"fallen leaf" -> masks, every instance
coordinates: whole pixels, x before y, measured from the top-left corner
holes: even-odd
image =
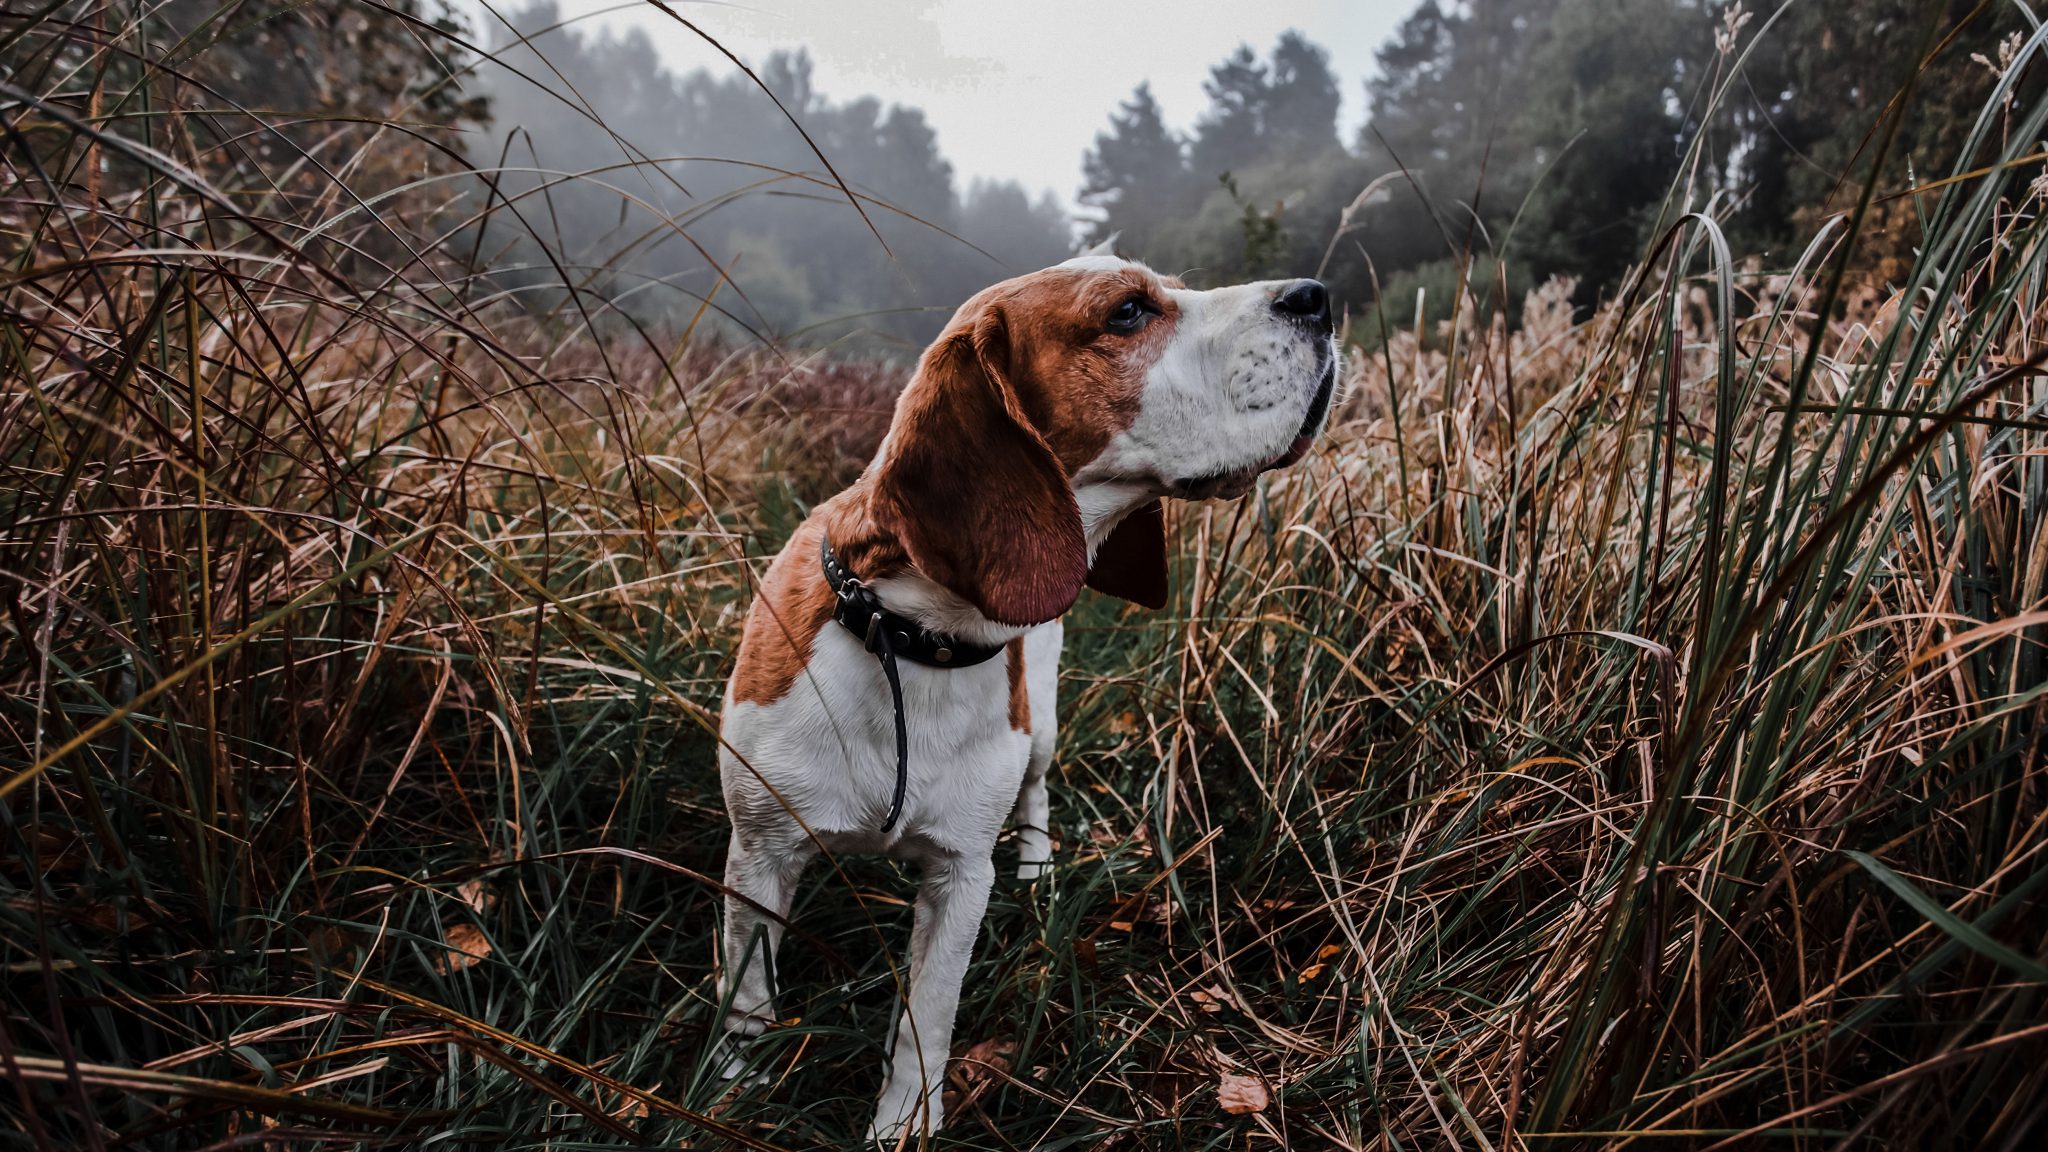
[[[1011,1066],[1009,1056],[1015,1052],[1015,1044],[1006,1040],[991,1038],[972,1045],[955,1060],[956,1071],[961,1081],[970,1087],[1007,1073]]]
[[[1326,944],[1319,949],[1313,962],[1302,970],[1299,979],[1304,982],[1315,979],[1324,971],[1328,961],[1343,950],[1340,946],[1333,944]]]
[[[482,931],[472,924],[462,923],[448,929],[444,938],[449,950],[435,961],[436,969],[444,974],[473,967],[491,954],[492,948]]]
[[[474,911],[480,914],[486,911],[495,903],[496,896],[485,888],[483,880],[479,877],[467,881],[458,887],[457,894],[459,899]]]
[[[972,1045],[951,1061],[943,1099],[946,1112],[951,1115],[973,1108],[984,1094],[1001,1080],[1007,1078],[1011,1065],[1009,1057],[1015,1050],[1014,1044],[1006,1040],[991,1038]]]
[[[1246,1115],[1264,1111],[1270,1103],[1270,1095],[1262,1081],[1255,1077],[1224,1072],[1220,1073],[1217,1090],[1219,1104],[1225,1112],[1234,1115]]]
[[[1142,906],[1134,910],[1127,903],[1118,909],[1124,917],[1109,921],[1109,927],[1118,931],[1128,932],[1133,930],[1136,924],[1143,923],[1165,926],[1174,920],[1173,904],[1166,899],[1155,896],[1147,899]]]
[[[324,962],[343,959],[354,950],[356,944],[347,932],[337,927],[329,926],[318,926],[308,934],[308,949],[315,958]]]

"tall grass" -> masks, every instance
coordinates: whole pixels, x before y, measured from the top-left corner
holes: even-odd
[[[2030,1147],[2048,1111],[2047,908],[2048,377],[2040,371],[2048,231],[2032,153],[2044,113],[1993,98],[1956,180],[1917,194],[1921,257],[1901,285],[1857,278],[1857,235],[1890,167],[1789,266],[1737,266],[1709,214],[1680,218],[1615,303],[1575,321],[1560,284],[1538,290],[1515,326],[1465,307],[1440,332],[1383,334],[1412,301],[1349,320],[1374,336],[1325,444],[1244,503],[1180,510],[1174,603],[1157,615],[1086,600],[1070,620],[1051,876],[997,888],[964,1000],[947,1147]],[[814,874],[799,897],[784,966],[786,1022],[759,1046],[769,1081],[732,1093],[708,1071],[723,826],[709,730],[751,580],[807,506],[849,479],[877,439],[899,373],[783,349],[727,352],[635,327],[580,290],[542,314],[495,293],[469,262],[476,213],[531,223],[539,206],[350,183],[409,140],[401,114],[348,128],[347,154],[254,160],[127,8],[0,21],[7,140],[0,213],[13,244],[0,291],[0,777],[5,1144],[19,1148],[432,1146],[845,1148],[866,1123],[895,994],[883,953],[908,937],[907,884],[883,861]],[[1223,1076],[1258,1080],[1265,1108],[1224,1111]]]

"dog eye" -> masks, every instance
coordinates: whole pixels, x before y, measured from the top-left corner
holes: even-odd
[[[1112,311],[1105,322],[1108,329],[1113,332],[1124,334],[1136,332],[1148,321],[1152,313],[1140,300],[1133,298],[1123,302]]]

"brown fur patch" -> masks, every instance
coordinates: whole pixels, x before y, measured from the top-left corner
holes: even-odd
[[[1065,473],[1043,433],[1022,410],[1019,389],[1006,366],[1010,341],[1004,317],[989,311],[967,331],[948,335],[930,350],[900,404],[883,461],[876,470],[874,509],[878,523],[904,545],[921,574],[966,599],[986,617],[1005,624],[1032,625],[1054,618],[1071,604],[1085,575],[1087,552],[1078,510]]]
[[[1028,734],[1031,730],[1028,687],[1025,676],[1025,659],[1022,636],[1007,644],[1007,664],[1009,691],[1009,723],[1011,728]]]
[[[1009,331],[1008,367],[1017,384],[1018,400],[1070,475],[1089,462],[1136,419],[1146,375],[1162,354],[1178,321],[1178,310],[1157,277],[1134,267],[1115,272],[1051,269],[1003,282],[969,301],[954,320],[998,311]],[[1105,321],[1119,304],[1135,298],[1156,314],[1135,334],[1109,332]]]
[[[746,618],[732,684],[733,701],[769,705],[785,697],[809,658],[817,632],[830,622],[834,600],[816,558],[823,528],[815,516],[800,527],[766,572]]]

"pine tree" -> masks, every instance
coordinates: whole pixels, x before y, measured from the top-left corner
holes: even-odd
[[[1694,118],[1706,97],[1715,23],[1712,15],[1688,0],[1562,0],[1532,70],[1533,81],[1521,126],[1548,170],[1523,223],[1518,245],[1539,278],[1560,271],[1579,276],[1582,302],[1612,291],[1630,266],[1643,257],[1665,215],[1666,200],[1699,124]]]
[[[145,24],[165,46],[177,45],[178,68],[204,91],[197,99],[209,124],[237,140],[236,146],[206,153],[211,160],[290,164],[305,149],[319,148],[329,154],[347,153],[343,138],[360,142],[376,137],[378,146],[352,178],[360,192],[402,179],[416,179],[422,165],[443,166],[446,159],[401,132],[378,129],[377,120],[429,127],[451,142],[454,130],[489,120],[488,103],[466,72],[470,61],[449,39],[413,27],[413,21],[445,33],[465,33],[462,22],[446,0],[388,0],[380,7],[339,0],[312,0],[270,9],[218,0],[169,0],[151,8]],[[341,117],[356,118],[356,124],[338,128]],[[363,167],[386,169],[365,176]]]
[[[1337,147],[1336,122],[1341,100],[1337,78],[1331,70],[1327,53],[1296,30],[1283,33],[1272,52],[1268,87],[1263,110],[1265,152],[1271,157],[1297,159],[1313,156]]]
[[[1379,151],[1411,168],[1440,163],[1447,155],[1438,138],[1452,126],[1456,100],[1449,94],[1459,22],[1445,13],[1435,0],[1425,0],[1396,30],[1394,38],[1376,52],[1378,72],[1365,83],[1372,116],[1360,133],[1360,147],[1367,152]]]
[[[1148,85],[1141,83],[1111,118],[1111,129],[1096,136],[1094,146],[1083,159],[1084,182],[1079,195],[1080,202],[1105,214],[1090,230],[1096,242],[1113,233],[1122,233],[1125,250],[1142,253],[1159,224],[1188,199],[1188,170],[1181,140],[1165,126],[1162,113]]]
[[[1262,138],[1269,84],[1266,66],[1260,63],[1248,45],[1240,45],[1228,58],[1213,67],[1203,86],[1211,105],[1197,121],[1189,150],[1190,168],[1198,182],[1216,181],[1225,173],[1248,167],[1262,158],[1265,148]]]

